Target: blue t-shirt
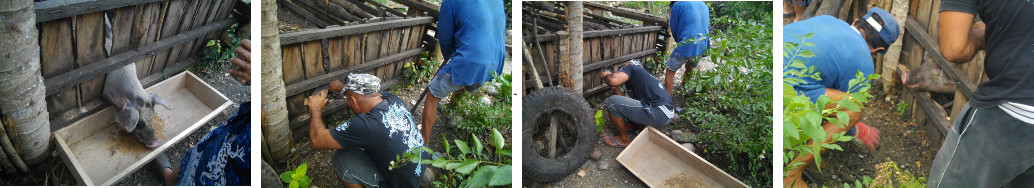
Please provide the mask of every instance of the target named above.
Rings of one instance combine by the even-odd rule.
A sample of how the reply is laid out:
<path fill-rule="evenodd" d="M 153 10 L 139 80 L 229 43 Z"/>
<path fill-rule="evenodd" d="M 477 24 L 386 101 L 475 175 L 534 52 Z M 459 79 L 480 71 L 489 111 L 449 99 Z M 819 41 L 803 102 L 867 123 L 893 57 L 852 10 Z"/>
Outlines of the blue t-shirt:
<path fill-rule="evenodd" d="M 396 96 L 388 92 L 381 92 L 383 101 L 377 105 L 369 112 L 357 115 L 330 131 L 332 137 L 342 148 L 363 148 L 369 156 L 374 165 L 385 178 L 386 187 L 419 187 L 423 165 L 416 160 L 416 164 L 410 163 L 398 168 L 389 169 L 391 162 L 411 149 L 424 146 L 424 140 L 421 133 L 412 119 L 411 115 L 402 101 Z M 421 152 L 421 158 L 428 156 Z"/>
<path fill-rule="evenodd" d="M 439 38 L 439 42 L 446 64 L 441 69 L 441 73 L 451 73 L 453 77 L 453 84 L 462 85 L 480 84 L 492 79 L 492 72 L 501 75 L 505 58 L 505 37 L 506 17 L 503 8 L 502 1 L 472 0 L 446 0 L 441 3 L 437 34 Z"/>
<path fill-rule="evenodd" d="M 846 92 L 854 92 L 849 90 L 849 81 L 855 78 L 857 72 L 862 71 L 864 78 L 874 73 L 874 66 L 869 48 L 863 37 L 855 29 L 845 22 L 832 16 L 824 15 L 789 24 L 784 27 L 783 39 L 787 42 L 802 43 L 798 37 L 808 33 L 814 33 L 813 38 L 804 40 L 805 42 L 817 44 L 813 46 L 803 46 L 801 50 L 811 50 L 816 57 L 804 58 L 799 58 L 806 62 L 804 66 L 815 66 L 815 71 L 820 74 L 821 80 L 817 80 L 810 78 L 802 78 L 804 83 L 793 86 L 796 91 L 807 96 L 814 102 L 825 92 L 825 88 L 831 88 Z M 783 71 L 798 69 L 793 67 L 786 66 Z M 788 64 L 791 57 L 784 57 L 784 64 Z M 793 49 L 783 49 L 788 51 Z M 784 78 L 789 77 L 784 74 Z"/>
<path fill-rule="evenodd" d="M 619 71 L 628 75 L 628 79 L 624 85 L 630 90 L 631 98 L 638 100 L 647 105 L 656 107 L 657 106 L 674 106 L 670 96 L 660 82 L 641 66 L 636 64 L 632 65 L 627 65 L 620 68 Z"/>
<path fill-rule="evenodd" d="M 675 3 L 672 7 L 669 22 L 672 34 L 678 46 L 673 51 L 673 55 L 677 53 L 679 58 L 691 57 L 701 55 L 709 49 L 709 38 L 707 37 L 709 26 L 709 9 L 704 2 L 694 1 L 681 1 Z M 692 41 L 686 41 L 691 39 L 697 39 Z"/>

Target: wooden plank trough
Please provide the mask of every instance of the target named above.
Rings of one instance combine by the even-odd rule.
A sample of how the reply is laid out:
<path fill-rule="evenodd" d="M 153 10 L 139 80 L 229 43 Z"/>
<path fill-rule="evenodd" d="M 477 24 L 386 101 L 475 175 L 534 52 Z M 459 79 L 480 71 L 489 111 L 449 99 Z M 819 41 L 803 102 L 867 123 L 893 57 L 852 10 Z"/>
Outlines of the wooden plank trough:
<path fill-rule="evenodd" d="M 280 41 L 282 56 L 283 78 L 285 86 L 288 117 L 293 142 L 300 142 L 309 134 L 306 126 L 311 118 L 304 102 L 305 98 L 328 83 L 335 80 L 344 80 L 350 73 L 363 73 L 375 75 L 382 79 L 381 89 L 386 90 L 401 81 L 405 63 L 416 63 L 422 53 L 434 50 L 437 42 L 429 31 L 434 29 L 435 17 L 419 15 L 436 15 L 437 7 L 410 7 L 407 13 L 392 9 L 372 1 L 345 0 L 342 2 L 355 4 L 359 9 L 339 13 L 344 15 L 324 18 L 315 15 L 305 16 L 307 10 L 313 7 L 305 7 L 305 0 L 292 0 L 280 2 L 280 8 L 286 8 L 314 23 L 321 22 L 332 23 L 324 28 L 284 33 L 280 34 Z M 343 100 L 331 100 L 323 112 L 336 112 L 345 108 Z M 336 17 L 360 16 L 362 20 L 336 19 Z M 327 5 L 316 4 L 320 10 Z M 422 12 L 426 9 L 436 12 Z"/>
<path fill-rule="evenodd" d="M 657 53 L 666 51 L 665 46 L 668 40 L 667 27 L 667 19 L 594 3 L 586 2 L 587 10 L 597 11 L 584 11 L 582 44 L 583 80 L 583 96 L 591 96 L 607 89 L 600 74 L 603 70 L 610 69 L 620 64 L 634 59 L 644 62 L 649 58 L 656 58 Z M 537 75 L 525 75 L 532 79 L 539 78 L 545 87 L 553 86 L 558 84 L 558 73 L 562 56 L 567 56 L 561 53 L 564 47 L 556 40 L 568 38 L 563 34 L 567 24 L 563 7 L 549 8 L 544 7 L 539 3 L 523 2 L 522 7 L 526 21 L 523 26 L 524 32 L 523 41 L 529 54 L 524 58 L 525 74 L 533 73 Z M 603 10 L 614 15 L 642 21 L 642 25 L 636 25 L 603 16 Z M 525 92 L 533 90 L 536 84 L 525 81 Z"/>
<path fill-rule="evenodd" d="M 152 120 L 160 146 L 152 150 L 146 149 L 133 135 L 122 130 L 114 121 L 118 112 L 115 107 L 107 107 L 54 133 L 55 145 L 61 157 L 80 185 L 113 185 L 124 177 L 142 167 L 164 151 L 170 148 L 220 113 L 233 102 L 190 72 L 183 72 L 148 88 L 147 91 L 154 93 L 168 102 L 173 109 L 155 106 L 154 111 L 155 115 Z"/>
<path fill-rule="evenodd" d="M 650 187 L 748 187 L 748 186 L 682 146 L 656 129 L 648 126 L 641 134 L 639 134 L 615 159 Z"/>

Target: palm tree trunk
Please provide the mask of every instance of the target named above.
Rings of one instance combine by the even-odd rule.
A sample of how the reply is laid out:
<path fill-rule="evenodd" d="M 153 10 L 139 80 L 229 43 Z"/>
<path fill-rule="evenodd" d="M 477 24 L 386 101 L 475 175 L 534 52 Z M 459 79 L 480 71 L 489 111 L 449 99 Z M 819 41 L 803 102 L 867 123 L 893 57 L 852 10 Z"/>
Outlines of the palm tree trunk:
<path fill-rule="evenodd" d="M 6 127 L 6 133 L 18 154 L 14 162 L 19 162 L 23 159 L 25 164 L 32 165 L 38 164 L 49 157 L 49 143 L 50 131 L 48 115 L 45 100 L 45 88 L 40 70 L 40 48 L 38 42 L 38 32 L 35 27 L 35 13 L 33 0 L 13 0 L 11 1 L 0 1 L 0 42 L 0 85 L 0 119 Z"/>
<path fill-rule="evenodd" d="M 276 0 L 261 0 L 262 7 L 261 16 L 262 57 L 263 65 L 261 68 L 261 82 L 262 122 L 263 150 L 269 150 L 268 156 L 262 156 L 266 159 L 277 160 L 284 158 L 289 154 L 290 142 L 290 130 L 288 124 L 285 96 L 286 94 L 284 82 L 282 78 L 282 64 L 280 42 L 278 27 L 277 10 L 277 5 Z M 266 155 L 266 151 L 262 153 Z"/>

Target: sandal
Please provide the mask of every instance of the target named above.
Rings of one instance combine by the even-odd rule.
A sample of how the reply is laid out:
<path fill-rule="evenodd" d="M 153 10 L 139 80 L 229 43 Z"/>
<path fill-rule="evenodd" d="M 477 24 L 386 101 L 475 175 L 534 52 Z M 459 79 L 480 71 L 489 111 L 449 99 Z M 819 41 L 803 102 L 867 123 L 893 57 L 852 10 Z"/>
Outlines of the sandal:
<path fill-rule="evenodd" d="M 623 148 L 627 147 L 627 145 L 622 144 L 618 143 L 615 139 L 612 138 L 615 136 L 607 136 L 608 140 L 610 140 L 608 143 L 605 139 L 605 142 L 606 144 L 614 147 Z"/>
<path fill-rule="evenodd" d="M 171 165 L 169 160 L 165 154 L 159 154 L 157 157 L 152 160 L 152 164 L 153 164 L 158 167 L 157 170 L 157 174 L 162 178 L 160 181 L 163 186 L 168 186 L 165 180 L 164 169 L 169 168 L 167 169 L 172 169 Z"/>

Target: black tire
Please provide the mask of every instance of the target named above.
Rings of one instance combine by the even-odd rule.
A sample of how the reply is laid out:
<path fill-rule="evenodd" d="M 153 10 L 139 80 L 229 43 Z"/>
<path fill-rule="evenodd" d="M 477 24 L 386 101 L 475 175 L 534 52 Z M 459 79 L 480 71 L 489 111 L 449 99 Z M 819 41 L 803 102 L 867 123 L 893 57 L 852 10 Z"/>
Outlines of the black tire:
<path fill-rule="evenodd" d="M 560 87 L 551 87 L 538 90 L 531 93 L 523 99 L 523 125 L 522 140 L 523 158 L 523 175 L 533 180 L 545 182 L 551 182 L 559 180 L 573 173 L 581 167 L 588 159 L 596 140 L 595 120 L 589 105 L 581 95 L 571 90 Z M 551 114 L 563 114 L 569 116 L 570 120 L 560 126 L 573 134 L 574 142 L 570 149 L 554 158 L 548 158 L 541 155 L 536 149 L 533 136 L 544 130 L 536 128 L 543 117 L 550 117 Z"/>
<path fill-rule="evenodd" d="M 262 187 L 280 188 L 284 187 L 283 184 L 280 179 L 278 174 L 269 164 L 264 161 L 262 161 L 261 174 L 261 179 Z"/>

